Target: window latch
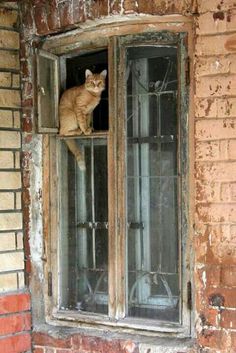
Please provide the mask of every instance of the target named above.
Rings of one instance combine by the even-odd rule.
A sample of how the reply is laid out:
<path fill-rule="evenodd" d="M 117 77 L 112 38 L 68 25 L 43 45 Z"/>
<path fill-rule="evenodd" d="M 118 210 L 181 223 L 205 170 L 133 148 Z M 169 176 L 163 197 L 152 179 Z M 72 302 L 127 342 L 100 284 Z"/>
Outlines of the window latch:
<path fill-rule="evenodd" d="M 48 296 L 51 297 L 52 295 L 52 272 L 48 272 Z"/>
<path fill-rule="evenodd" d="M 188 281 L 187 284 L 187 306 L 189 310 L 192 310 L 192 286 L 190 281 Z"/>

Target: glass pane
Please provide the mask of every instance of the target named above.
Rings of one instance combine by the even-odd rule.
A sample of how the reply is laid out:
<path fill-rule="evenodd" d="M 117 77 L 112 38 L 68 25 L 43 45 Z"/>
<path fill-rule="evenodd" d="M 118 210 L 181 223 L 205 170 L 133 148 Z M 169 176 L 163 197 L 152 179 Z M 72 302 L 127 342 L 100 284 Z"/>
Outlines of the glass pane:
<path fill-rule="evenodd" d="M 61 281 L 61 308 L 90 312 L 107 314 L 108 292 L 108 275 L 107 271 L 108 259 L 108 233 L 107 180 L 107 140 L 102 139 L 87 139 L 71 140 L 80 151 L 82 158 L 84 158 L 86 168 L 85 171 L 80 170 L 71 150 L 71 141 L 69 147 L 66 141 L 61 143 L 61 226 L 62 231 L 61 236 L 61 273 L 60 277 Z"/>
<path fill-rule="evenodd" d="M 128 237 L 127 241 L 128 251 L 128 316 L 135 317 L 164 320 L 175 322 L 179 320 L 179 277 L 178 238 L 178 207 L 177 133 L 177 52 L 175 47 L 145 47 L 127 48 L 127 110 L 127 201 Z"/>
<path fill-rule="evenodd" d="M 53 128 L 57 127 L 57 115 L 56 106 L 57 94 L 56 90 L 59 83 L 55 81 L 58 79 L 56 74 L 57 72 L 57 66 L 56 59 L 47 57 L 48 56 L 39 55 L 38 59 L 39 69 L 39 85 L 38 89 L 39 99 L 39 111 L 40 127 L 45 128 Z"/>

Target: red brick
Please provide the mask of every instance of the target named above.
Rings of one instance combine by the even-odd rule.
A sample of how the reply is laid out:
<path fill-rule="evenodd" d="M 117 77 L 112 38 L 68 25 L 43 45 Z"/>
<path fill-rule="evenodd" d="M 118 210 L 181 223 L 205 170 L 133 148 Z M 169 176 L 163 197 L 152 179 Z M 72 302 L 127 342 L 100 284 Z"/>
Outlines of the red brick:
<path fill-rule="evenodd" d="M 13 315 L 5 317 L 0 317 L 0 335 L 6 335 L 11 333 L 15 333 L 23 331 L 29 331 L 31 328 L 31 317 L 29 313 L 20 313 L 22 314 Z"/>
<path fill-rule="evenodd" d="M 221 271 L 221 277 L 222 285 L 232 287 L 236 287 L 236 266 L 230 266 L 226 267 L 223 267 Z"/>
<path fill-rule="evenodd" d="M 200 318 L 202 327 L 209 326 L 218 327 L 218 316 L 219 312 L 217 309 L 205 308 L 203 312 L 200 313 L 199 318 Z"/>
<path fill-rule="evenodd" d="M 166 2 L 157 0 L 149 1 L 143 0 L 139 0 L 138 3 L 138 11 L 141 13 L 160 14 L 160 15 L 167 14 L 175 13 L 179 13 L 183 10 L 182 6 L 182 2 L 178 2 L 174 0 L 173 0 Z"/>
<path fill-rule="evenodd" d="M 235 310 L 229 311 L 231 310 L 223 310 L 221 314 L 221 325 L 223 328 L 234 329 L 236 328 L 236 317 Z"/>
<path fill-rule="evenodd" d="M 0 314 L 2 314 L 18 312 L 30 310 L 30 297 L 28 293 L 20 293 L 22 294 L 10 295 L 1 295 L 0 298 Z"/>
<path fill-rule="evenodd" d="M 91 12 L 92 18 L 98 18 L 102 16 L 107 16 L 108 14 L 108 1 L 106 0 L 99 0 L 95 2 L 94 1 L 92 8 L 91 7 Z"/>
<path fill-rule="evenodd" d="M 35 347 L 33 351 L 33 353 L 45 353 L 44 348 L 39 347 Z"/>
<path fill-rule="evenodd" d="M 218 330 L 204 329 L 200 335 L 198 337 L 198 343 L 203 347 L 215 348 L 219 349 L 223 349 L 228 346 L 228 341 L 227 343 L 228 337 L 227 333 L 223 332 L 222 330 Z"/>
<path fill-rule="evenodd" d="M 222 288 L 224 289 L 220 289 L 220 293 L 224 296 L 225 300 L 225 306 L 228 307 L 232 308 L 236 308 L 236 288 Z"/>
<path fill-rule="evenodd" d="M 59 12 L 58 11 L 57 4 L 57 0 L 51 0 L 48 6 L 49 6 L 47 16 L 47 20 L 48 26 L 50 30 L 54 30 L 58 28 L 60 28 Z"/>
<path fill-rule="evenodd" d="M 49 30 L 47 22 L 47 14 L 46 10 L 44 6 L 40 6 L 38 7 L 34 7 L 34 18 L 37 29 L 37 32 L 40 34 L 44 34 L 48 33 Z"/>
<path fill-rule="evenodd" d="M 71 1 L 65 1 L 61 3 L 60 2 L 58 8 L 59 12 L 61 27 L 66 27 L 69 25 L 73 24 L 73 20 L 72 7 Z"/>
<path fill-rule="evenodd" d="M 32 338 L 33 336 L 33 341 L 35 345 L 42 346 L 46 346 L 58 348 L 71 348 L 70 338 L 66 338 L 62 339 L 52 337 L 45 333 L 35 332 L 34 331 Z"/>
<path fill-rule="evenodd" d="M 0 342 L 1 352 L 8 353 L 21 353 L 30 350 L 31 346 L 31 339 L 30 334 L 20 334 L 22 335 L 17 335 L 5 338 L 0 339 Z"/>
<path fill-rule="evenodd" d="M 125 0 L 124 5 L 125 14 L 126 13 L 131 13 L 137 11 L 138 7 L 138 5 L 136 1 L 137 0 Z"/>

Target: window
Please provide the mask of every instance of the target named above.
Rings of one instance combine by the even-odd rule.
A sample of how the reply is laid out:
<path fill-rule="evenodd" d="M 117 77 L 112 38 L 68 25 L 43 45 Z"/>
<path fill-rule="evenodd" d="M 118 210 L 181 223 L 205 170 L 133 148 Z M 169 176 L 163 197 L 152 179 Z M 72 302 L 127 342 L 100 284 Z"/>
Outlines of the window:
<path fill-rule="evenodd" d="M 107 38 L 107 46 L 88 46 L 77 55 L 61 56 L 62 78 L 64 89 L 81 84 L 86 67 L 97 72 L 108 69 L 107 88 L 103 93 L 101 102 L 93 114 L 93 131 L 91 135 L 69 137 L 76 143 L 84 157 L 86 170 L 82 171 L 67 146 L 66 137 L 52 135 L 49 139 L 51 155 L 56 156 L 50 166 L 51 184 L 51 215 L 54 219 L 49 220 L 51 238 L 56 240 L 52 247 L 55 259 L 49 264 L 49 271 L 52 275 L 54 292 L 49 294 L 53 296 L 54 316 L 67 319 L 73 316 L 73 320 L 109 323 L 113 325 L 169 330 L 188 326 L 190 314 L 188 304 L 190 283 L 186 265 L 187 258 L 185 247 L 187 232 L 187 172 L 188 168 L 187 119 L 188 107 L 186 73 L 187 54 L 185 33 L 154 32 L 150 33 Z M 56 125 L 54 113 L 48 108 L 40 114 L 47 114 L 40 120 Z M 54 122 L 48 122 L 48 114 L 53 116 Z"/>

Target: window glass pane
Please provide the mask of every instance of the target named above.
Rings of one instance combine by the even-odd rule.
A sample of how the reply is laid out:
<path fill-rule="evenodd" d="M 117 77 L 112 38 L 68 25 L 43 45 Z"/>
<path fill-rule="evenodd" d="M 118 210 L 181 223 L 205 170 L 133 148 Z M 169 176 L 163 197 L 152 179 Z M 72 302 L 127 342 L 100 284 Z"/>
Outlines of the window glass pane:
<path fill-rule="evenodd" d="M 69 148 L 66 141 L 61 142 L 61 210 L 61 253 L 60 276 L 61 298 L 61 308 L 68 309 L 73 309 L 82 311 L 107 314 L 108 282 L 107 266 L 108 262 L 108 219 L 107 196 L 107 143 L 106 139 L 86 139 L 70 139 L 80 151 L 85 161 L 86 170 L 82 172 Z"/>
<path fill-rule="evenodd" d="M 55 81 L 58 79 L 57 74 L 57 68 L 55 59 L 43 56 L 44 55 L 38 55 L 39 75 L 39 86 L 38 88 L 39 100 L 40 128 L 57 128 L 57 113 L 56 109 L 57 99 L 56 90 L 59 83 Z"/>
<path fill-rule="evenodd" d="M 128 223 L 127 227 L 128 265 L 128 316 L 135 317 L 175 321 L 179 321 L 179 285 L 178 230 L 178 215 L 177 210 L 178 200 L 177 135 L 177 51 L 175 47 L 141 47 L 127 48 L 126 98 L 127 102 L 126 110 L 127 128 L 127 215 Z"/>

